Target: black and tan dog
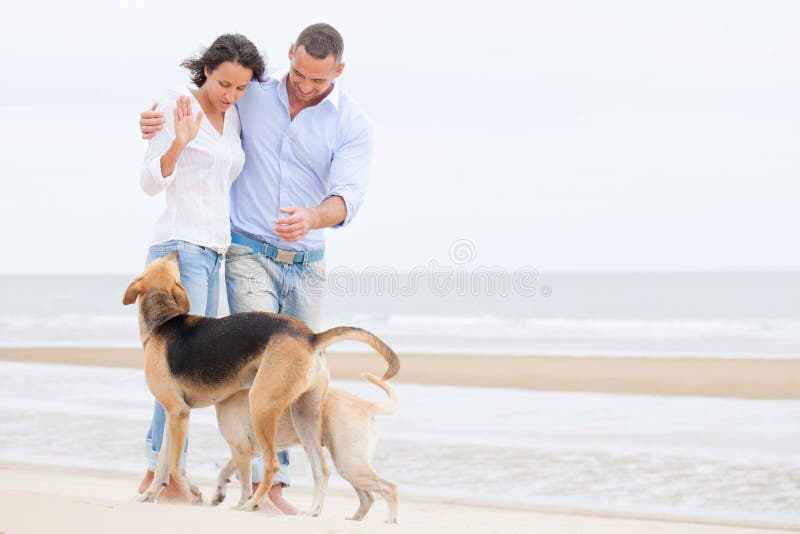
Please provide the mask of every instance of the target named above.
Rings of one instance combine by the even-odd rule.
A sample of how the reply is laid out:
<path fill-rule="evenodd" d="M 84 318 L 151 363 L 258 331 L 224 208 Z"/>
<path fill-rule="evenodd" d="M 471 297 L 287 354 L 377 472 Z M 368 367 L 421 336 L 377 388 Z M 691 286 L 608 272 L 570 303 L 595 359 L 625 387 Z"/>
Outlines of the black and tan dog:
<path fill-rule="evenodd" d="M 171 476 L 186 495 L 193 494 L 195 503 L 203 501 L 199 491 L 191 485 L 180 467 L 190 410 L 220 403 L 240 391 L 248 389 L 252 428 L 264 458 L 263 478 L 258 490 L 242 507 L 246 510 L 258 509 L 278 469 L 275 444 L 275 431 L 281 414 L 288 409 L 300 440 L 309 459 L 315 484 L 311 515 L 320 514 L 330 472 L 322 452 L 321 409 L 328 389 L 329 377 L 324 348 L 339 340 L 355 340 L 368 344 L 384 357 L 389 366 L 383 378 L 388 379 L 399 371 L 399 361 L 392 349 L 371 333 L 357 328 L 339 327 L 315 334 L 301 321 L 284 315 L 262 312 L 241 313 L 218 319 L 189 315 L 188 295 L 180 283 L 178 255 L 174 252 L 149 264 L 143 273 L 130 284 L 123 297 L 123 304 L 132 304 L 139 298 L 139 328 L 144 350 L 144 366 L 147 385 L 153 395 L 164 407 L 167 417 L 164 442 L 152 484 L 141 496 L 141 501 L 154 501 Z"/>

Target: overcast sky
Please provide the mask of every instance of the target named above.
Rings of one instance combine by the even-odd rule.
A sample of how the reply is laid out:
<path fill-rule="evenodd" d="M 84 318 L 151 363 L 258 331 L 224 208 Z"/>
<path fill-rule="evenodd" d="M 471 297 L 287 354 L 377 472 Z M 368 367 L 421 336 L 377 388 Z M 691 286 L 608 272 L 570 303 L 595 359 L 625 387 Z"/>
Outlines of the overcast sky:
<path fill-rule="evenodd" d="M 225 2 L 103 1 L 19 2 L 0 19 L 3 194 L 0 198 L 1 273 L 136 273 L 142 267 L 152 229 L 164 199 L 146 197 L 139 188 L 139 169 L 145 146 L 138 133 L 138 113 L 187 78 L 178 63 L 224 32 L 243 32 L 268 54 L 271 65 L 285 65 L 288 45 L 305 25 L 325 20 L 344 34 L 346 67 L 341 83 L 375 121 L 377 142 L 372 181 L 363 208 L 351 227 L 328 233 L 328 266 L 390 265 L 404 271 L 433 260 L 447 264 L 451 242 L 467 238 L 478 253 L 472 266 L 535 267 L 544 271 L 743 270 L 800 269 L 800 183 L 800 3 L 793 1 L 661 1 L 443 2 L 411 0 L 384 5 L 379 2 Z"/>

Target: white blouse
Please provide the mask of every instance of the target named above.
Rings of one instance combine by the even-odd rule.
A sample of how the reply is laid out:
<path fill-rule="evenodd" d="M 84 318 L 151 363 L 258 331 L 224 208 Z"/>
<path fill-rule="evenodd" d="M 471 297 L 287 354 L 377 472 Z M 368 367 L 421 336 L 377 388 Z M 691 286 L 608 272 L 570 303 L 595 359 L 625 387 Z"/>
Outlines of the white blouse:
<path fill-rule="evenodd" d="M 241 127 L 237 109 L 233 105 L 225 112 L 223 132 L 219 133 L 204 115 L 198 134 L 184 149 L 180 155 L 173 173 L 166 178 L 161 175 L 160 157 L 167 151 L 175 137 L 173 111 L 179 96 L 183 95 L 191 98 L 193 117 L 202 109 L 188 87 L 179 91 L 170 91 L 168 99 L 156 108 L 164 115 L 165 121 L 162 128 L 150 139 L 142 167 L 141 178 L 142 189 L 149 195 L 154 195 L 166 189 L 166 209 L 157 221 L 153 235 L 152 245 L 175 239 L 224 251 L 230 244 L 230 189 L 233 182 L 238 176 L 244 164 L 245 156 L 241 144 Z"/>

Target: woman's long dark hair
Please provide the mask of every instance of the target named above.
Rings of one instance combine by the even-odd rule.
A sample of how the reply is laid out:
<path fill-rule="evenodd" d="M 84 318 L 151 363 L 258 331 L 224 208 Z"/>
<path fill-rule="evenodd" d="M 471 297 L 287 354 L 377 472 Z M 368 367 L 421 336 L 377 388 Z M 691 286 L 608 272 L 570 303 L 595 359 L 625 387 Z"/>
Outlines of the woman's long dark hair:
<path fill-rule="evenodd" d="M 264 59 L 254 44 L 242 34 L 224 34 L 219 37 L 198 57 L 187 58 L 180 64 L 191 72 L 191 80 L 197 87 L 201 87 L 206 81 L 205 68 L 207 67 L 210 72 L 217 68 L 222 62 L 230 61 L 252 70 L 252 80 L 263 82 L 266 67 Z"/>

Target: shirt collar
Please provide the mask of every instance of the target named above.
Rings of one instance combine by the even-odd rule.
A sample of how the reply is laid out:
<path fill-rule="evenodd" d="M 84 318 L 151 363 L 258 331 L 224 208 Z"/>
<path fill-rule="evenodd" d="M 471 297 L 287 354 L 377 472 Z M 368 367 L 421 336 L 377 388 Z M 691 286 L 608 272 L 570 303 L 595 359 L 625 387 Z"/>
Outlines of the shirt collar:
<path fill-rule="evenodd" d="M 324 98 L 323 102 L 327 101 L 331 103 L 331 104 L 338 112 L 340 100 L 340 91 L 338 85 L 334 80 L 333 87 L 329 94 Z"/>
<path fill-rule="evenodd" d="M 288 110 L 288 95 L 286 89 L 287 80 L 288 80 L 289 69 L 285 68 L 275 73 L 274 78 L 278 80 L 277 87 L 279 97 L 284 103 Z M 334 80 L 332 89 L 326 97 L 319 103 L 315 106 L 323 106 L 326 102 L 333 106 L 338 112 L 341 94 L 338 85 Z"/>

